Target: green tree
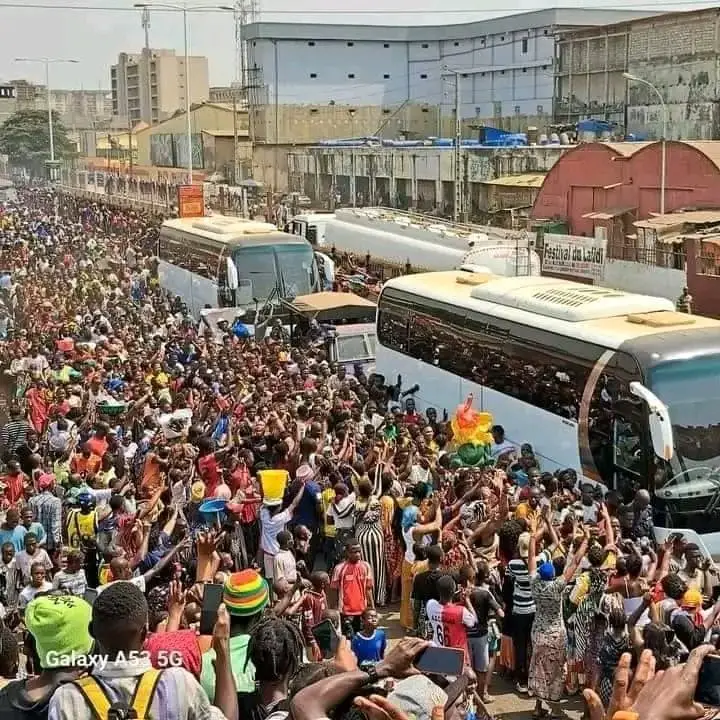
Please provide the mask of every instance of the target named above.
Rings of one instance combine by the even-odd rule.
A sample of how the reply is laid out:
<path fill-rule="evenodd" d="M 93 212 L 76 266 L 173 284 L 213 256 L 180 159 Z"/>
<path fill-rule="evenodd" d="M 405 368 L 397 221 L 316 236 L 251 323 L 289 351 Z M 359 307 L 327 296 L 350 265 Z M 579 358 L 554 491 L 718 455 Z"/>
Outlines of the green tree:
<path fill-rule="evenodd" d="M 25 168 L 33 175 L 44 175 L 44 162 L 50 159 L 50 143 L 47 111 L 41 110 L 20 110 L 8 118 L 0 127 L 0 153 L 7 155 L 12 165 Z M 67 131 L 55 112 L 53 114 L 53 132 L 55 159 L 60 160 L 76 155 L 76 146 L 68 137 Z"/>

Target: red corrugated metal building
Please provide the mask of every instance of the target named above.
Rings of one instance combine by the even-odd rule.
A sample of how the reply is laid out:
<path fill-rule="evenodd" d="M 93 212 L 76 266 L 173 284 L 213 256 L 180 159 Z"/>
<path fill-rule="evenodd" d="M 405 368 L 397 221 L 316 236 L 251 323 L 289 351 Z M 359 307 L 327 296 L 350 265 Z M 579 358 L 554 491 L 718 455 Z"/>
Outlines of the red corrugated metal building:
<path fill-rule="evenodd" d="M 532 217 L 536 219 L 563 219 L 568 222 L 570 234 L 592 236 L 597 218 L 587 217 L 596 214 L 614 215 L 628 212 L 636 221 L 660 212 L 661 143 L 612 143 L 594 142 L 579 145 L 561 156 L 548 174 L 533 206 Z M 686 208 L 720 208 L 720 141 L 692 142 L 669 141 L 667 145 L 665 211 L 670 212 Z"/>

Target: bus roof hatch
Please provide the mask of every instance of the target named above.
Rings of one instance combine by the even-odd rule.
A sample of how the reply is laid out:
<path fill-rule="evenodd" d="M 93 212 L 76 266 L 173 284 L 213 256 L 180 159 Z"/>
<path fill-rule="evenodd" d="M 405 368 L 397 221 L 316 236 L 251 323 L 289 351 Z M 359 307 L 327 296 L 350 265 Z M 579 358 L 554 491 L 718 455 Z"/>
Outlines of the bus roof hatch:
<path fill-rule="evenodd" d="M 588 285 L 546 277 L 524 277 L 502 278 L 478 285 L 471 290 L 471 297 L 478 300 L 485 301 L 568 322 L 578 322 L 624 316 L 631 314 L 653 313 L 663 311 L 674 311 L 674 304 L 668 299 L 628 293 L 614 289 Z"/>

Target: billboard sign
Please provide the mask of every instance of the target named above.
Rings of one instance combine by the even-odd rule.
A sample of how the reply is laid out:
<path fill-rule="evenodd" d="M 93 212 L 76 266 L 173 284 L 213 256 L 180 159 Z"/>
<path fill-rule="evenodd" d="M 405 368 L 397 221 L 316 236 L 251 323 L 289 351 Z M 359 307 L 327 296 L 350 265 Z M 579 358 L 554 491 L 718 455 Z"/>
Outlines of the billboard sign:
<path fill-rule="evenodd" d="M 178 213 L 180 218 L 186 218 L 203 217 L 205 214 L 203 185 L 182 185 L 178 187 Z"/>
<path fill-rule="evenodd" d="M 545 234 L 543 241 L 542 271 L 552 273 L 594 280 L 599 280 L 603 278 L 607 246 L 607 239 L 581 236 Z"/>

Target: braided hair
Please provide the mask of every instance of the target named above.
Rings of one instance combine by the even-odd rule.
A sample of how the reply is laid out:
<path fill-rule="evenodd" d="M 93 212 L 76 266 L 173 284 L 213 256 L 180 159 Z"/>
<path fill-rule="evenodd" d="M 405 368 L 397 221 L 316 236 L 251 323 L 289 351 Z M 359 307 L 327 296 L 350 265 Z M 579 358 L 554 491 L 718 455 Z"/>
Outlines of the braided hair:
<path fill-rule="evenodd" d="M 285 679 L 289 681 L 296 673 L 302 661 L 304 643 L 299 628 L 291 621 L 271 615 L 254 626 L 251 632 L 247 653 L 248 660 L 252 662 L 255 668 L 255 680 L 260 683 L 265 682 L 277 682 Z"/>
<path fill-rule="evenodd" d="M 518 544 L 518 541 L 523 529 L 518 520 L 506 520 L 500 527 L 498 532 L 499 546 L 499 551 L 502 558 L 508 561 L 516 556 Z"/>

